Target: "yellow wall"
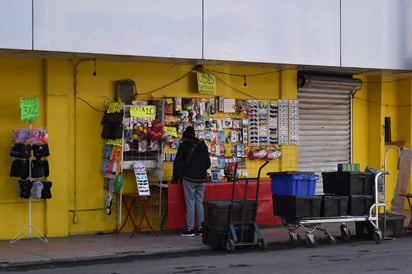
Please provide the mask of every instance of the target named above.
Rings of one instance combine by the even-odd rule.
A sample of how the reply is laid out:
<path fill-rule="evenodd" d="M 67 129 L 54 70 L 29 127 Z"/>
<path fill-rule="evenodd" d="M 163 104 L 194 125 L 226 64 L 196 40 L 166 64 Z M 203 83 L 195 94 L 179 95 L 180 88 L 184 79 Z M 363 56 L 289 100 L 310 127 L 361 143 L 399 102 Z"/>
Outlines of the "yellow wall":
<path fill-rule="evenodd" d="M 96 76 L 92 75 L 95 69 L 93 60 L 74 61 L 65 59 L 6 58 L 2 57 L 0 61 L 0 106 L 2 110 L 0 134 L 0 149 L 5 157 L 0 157 L 4 171 L 0 175 L 0 217 L 2 221 L 0 233 L 0 239 L 11 239 L 23 228 L 27 225 L 28 200 L 20 198 L 16 195 L 17 179 L 9 177 L 9 171 L 12 160 L 8 155 L 12 144 L 10 139 L 12 128 L 28 127 L 28 122 L 20 122 L 19 103 L 20 97 L 40 97 L 40 120 L 33 122 L 33 127 L 46 127 L 49 133 L 50 158 L 49 156 L 50 173 L 49 180 L 53 183 L 51 200 L 33 200 L 33 224 L 48 237 L 112 231 L 117 227 L 113 221 L 107 221 L 103 212 L 104 202 L 103 177 L 100 171 L 103 143 L 100 136 L 102 128 L 100 122 L 107 103 L 115 98 L 115 80 L 131 79 L 135 81 L 139 100 L 176 96 L 209 98 L 209 95 L 202 95 L 196 92 L 196 74 L 192 73 L 178 81 L 173 81 L 192 70 L 192 65 L 186 64 L 125 63 L 96 61 Z M 354 100 L 354 162 L 361 163 L 362 167 L 369 166 L 378 168 L 382 166 L 385 146 L 383 140 L 383 120 L 386 115 L 392 117 L 392 137 L 411 143 L 411 80 L 392 81 L 378 77 L 360 77 L 365 83 L 362 89 L 356 93 Z M 217 78 L 217 95 L 232 98 L 257 99 L 297 99 L 296 70 L 278 71 L 272 68 L 236 66 L 206 66 L 206 70 L 213 70 Z M 264 178 L 268 171 L 297 170 L 297 146 L 282 146 L 283 157 L 268 164 L 262 174 Z M 248 162 L 249 176 L 254 177 L 263 161 Z M 132 174 L 126 174 L 125 190 L 132 190 L 134 186 Z M 169 180 L 171 175 L 171 163 L 165 163 L 165 181 Z M 246 87 L 244 84 L 246 74 Z"/>
<path fill-rule="evenodd" d="M 397 148 L 410 147 L 411 143 L 411 78 L 395 78 L 380 76 L 360 77 L 363 82 L 363 87 L 355 95 L 353 101 L 353 133 L 354 137 L 353 148 L 353 162 L 360 163 L 362 169 L 368 166 L 389 171 L 389 175 L 385 176 L 386 188 L 386 203 L 389 211 L 396 184 L 399 153 Z M 391 143 L 385 143 L 385 132 L 384 121 L 385 117 L 391 117 Z M 411 185 L 409 182 L 409 192 Z"/>
<path fill-rule="evenodd" d="M 33 225 L 49 237 L 109 231 L 113 231 L 117 226 L 113 221 L 107 221 L 103 213 L 104 202 L 103 177 L 100 171 L 103 142 L 100 136 L 102 128 L 100 123 L 106 104 L 115 98 L 115 80 L 131 79 L 135 81 L 139 100 L 145 100 L 170 96 L 195 97 L 215 97 L 196 93 L 196 74 L 192 71 L 192 65 L 149 64 L 123 63 L 96 61 L 96 76 L 92 75 L 95 69 L 93 60 L 74 61 L 63 59 L 33 59 L 1 58 L 0 63 L 1 82 L 0 93 L 3 112 L 3 126 L 0 130 L 0 135 L 3 139 L 0 145 L 6 156 L 11 148 L 11 129 L 18 127 L 28 127 L 28 123 L 20 122 L 19 101 L 21 97 L 39 97 L 41 119 L 33 122 L 33 127 L 46 127 L 50 135 L 49 142 L 51 154 L 49 158 L 50 172 L 49 180 L 53 183 L 51 200 L 33 200 Z M 236 67 L 222 67 L 214 66 L 206 69 L 213 69 L 217 77 L 217 95 L 232 98 L 257 99 L 278 99 L 281 93 L 287 98 L 296 98 L 296 72 L 290 71 L 280 72 L 270 68 Z M 2 157 L 3 165 L 7 171 L 2 173 L 1 207 L 0 216 L 5 220 L 0 235 L 1 240 L 13 238 L 19 230 L 27 225 L 28 200 L 20 198 L 16 195 L 17 179 L 8 177 L 12 157 Z M 255 160 L 249 167 L 250 176 L 256 176 L 256 168 L 264 162 Z M 125 190 L 134 189 L 132 174 L 126 174 Z M 273 163 L 270 168 L 275 171 L 283 168 L 277 163 Z M 166 167 L 165 180 L 170 180 L 170 168 Z M 170 85 L 168 84 L 189 72 L 188 76 Z M 245 87 L 243 74 L 247 76 Z"/>

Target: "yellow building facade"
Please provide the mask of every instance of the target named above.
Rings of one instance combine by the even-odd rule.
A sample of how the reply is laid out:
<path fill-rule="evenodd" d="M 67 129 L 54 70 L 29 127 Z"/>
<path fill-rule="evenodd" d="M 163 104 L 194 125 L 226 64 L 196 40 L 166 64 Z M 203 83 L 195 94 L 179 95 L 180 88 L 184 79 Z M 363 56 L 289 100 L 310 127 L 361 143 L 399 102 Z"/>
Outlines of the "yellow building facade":
<path fill-rule="evenodd" d="M 49 162 L 52 199 L 32 200 L 32 224 L 47 237 L 53 237 L 113 231 L 117 225 L 104 219 L 103 176 L 100 171 L 104 141 L 100 136 L 102 128 L 101 121 L 107 104 L 116 98 L 115 81 L 129 79 L 136 83 L 138 100 L 147 100 L 168 97 L 186 97 L 209 98 L 217 96 L 244 99 L 297 99 L 297 70 L 257 65 L 225 65 L 205 64 L 206 68 L 217 76 L 217 95 L 206 95 L 197 93 L 196 74 L 193 70 L 193 64 L 186 63 L 109 61 L 89 59 L 74 60 L 61 58 L 42 59 L 38 58 L 0 57 L 0 104 L 2 111 L 2 125 L 0 131 L 3 171 L 0 175 L 1 186 L 0 197 L 0 216 L 2 220 L 0 239 L 12 239 L 28 222 L 28 201 L 17 196 L 17 179 L 10 177 L 9 171 L 12 161 L 9 152 L 12 145 L 11 136 L 12 129 L 29 127 L 29 123 L 20 119 L 20 98 L 38 97 L 40 104 L 40 119 L 31 122 L 34 128 L 47 128 L 50 151 Z M 357 75 L 363 82 L 362 89 L 355 93 L 353 100 L 353 162 L 361 164 L 362 169 L 367 166 L 382 168 L 384 163 L 384 155 L 388 145 L 384 141 L 384 117 L 392 117 L 392 140 L 401 141 L 403 146 L 409 147 L 411 143 L 411 96 L 412 92 L 411 77 L 401 78 L 391 78 L 384 75 L 374 76 Z M 297 170 L 297 146 L 289 145 L 279 148 L 289 156 L 271 164 L 270 171 Z M 396 180 L 397 160 L 398 154 L 388 153 L 387 168 L 391 173 L 387 178 L 387 202 L 391 201 Z M 256 161 L 248 165 L 248 173 L 254 176 L 262 162 Z M 171 163 L 165 163 L 164 182 L 171 179 Z M 133 185 L 131 176 L 126 174 L 125 189 L 131 190 Z"/>

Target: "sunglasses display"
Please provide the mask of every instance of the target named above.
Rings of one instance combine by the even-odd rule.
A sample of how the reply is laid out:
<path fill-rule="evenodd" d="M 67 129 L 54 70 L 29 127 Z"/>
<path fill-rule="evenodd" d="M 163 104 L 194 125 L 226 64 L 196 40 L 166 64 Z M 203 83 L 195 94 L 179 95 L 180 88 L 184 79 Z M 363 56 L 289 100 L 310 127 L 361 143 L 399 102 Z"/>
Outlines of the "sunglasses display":
<path fill-rule="evenodd" d="M 299 115 L 298 100 L 248 100 L 248 109 L 247 113 L 248 117 L 248 146 L 269 146 L 293 144 L 298 144 L 299 126 Z"/>

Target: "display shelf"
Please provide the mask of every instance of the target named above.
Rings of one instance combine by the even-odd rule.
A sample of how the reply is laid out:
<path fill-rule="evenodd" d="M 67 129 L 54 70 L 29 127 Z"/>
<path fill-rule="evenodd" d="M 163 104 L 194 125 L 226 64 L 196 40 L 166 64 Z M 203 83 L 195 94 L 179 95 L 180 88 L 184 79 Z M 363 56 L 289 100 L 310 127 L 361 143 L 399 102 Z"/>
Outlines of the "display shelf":
<path fill-rule="evenodd" d="M 47 143 L 48 139 L 48 135 L 44 129 L 33 129 L 31 120 L 29 123 L 29 129 L 17 129 L 13 134 L 14 145 L 11 151 L 10 155 L 17 158 L 13 162 L 11 176 L 19 178 L 19 190 L 18 192 L 21 198 L 26 198 L 28 201 L 28 224 L 22 228 L 10 242 L 12 244 L 16 243 L 17 241 L 26 237 L 30 238 L 35 237 L 39 239 L 44 243 L 48 243 L 48 240 L 37 227 L 32 224 L 32 199 L 42 199 L 51 198 L 50 188 L 52 183 L 43 179 L 48 177 L 49 172 L 47 160 L 40 160 L 44 157 L 49 156 L 49 151 Z M 28 161 L 28 165 L 15 165 L 19 161 Z M 35 167 L 34 163 L 41 163 Z M 19 151 L 18 147 L 22 150 L 20 155 Z M 23 145 L 23 146 L 16 146 L 17 145 Z"/>
<path fill-rule="evenodd" d="M 120 147 L 120 152 L 117 159 L 119 168 L 116 170 L 101 169 L 105 171 L 104 176 L 111 178 L 112 182 L 108 185 L 113 185 L 114 178 L 126 170 L 133 170 L 135 165 L 139 164 L 144 166 L 154 183 L 161 182 L 163 177 L 163 144 L 160 136 L 154 136 L 158 132 L 153 131 L 156 125 L 162 125 L 164 118 L 164 101 L 160 100 L 148 104 L 141 102 L 130 105 L 121 104 L 121 109 L 117 104 L 117 109 L 123 116 L 120 126 L 122 131 L 121 138 L 107 142 Z M 116 193 L 113 192 L 113 187 L 105 187 L 105 193 L 104 198 L 111 194 L 112 199 L 110 205 L 110 210 L 107 209 L 107 201 L 105 201 L 105 215 L 109 211 L 118 226 L 122 223 L 122 207 L 123 203 L 122 199 L 123 187 Z M 112 153 L 108 152 L 106 159 L 110 161 Z M 159 207 L 159 215 L 161 215 L 161 207 Z M 161 204 L 161 195 L 158 202 Z"/>

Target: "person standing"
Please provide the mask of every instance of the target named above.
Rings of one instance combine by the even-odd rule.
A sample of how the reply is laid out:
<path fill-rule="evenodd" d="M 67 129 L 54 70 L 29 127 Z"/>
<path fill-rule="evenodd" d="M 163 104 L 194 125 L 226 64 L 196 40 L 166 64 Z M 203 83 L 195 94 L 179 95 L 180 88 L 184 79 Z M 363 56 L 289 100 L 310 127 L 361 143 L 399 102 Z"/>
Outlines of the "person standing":
<path fill-rule="evenodd" d="M 186 228 L 181 234 L 181 236 L 189 237 L 202 234 L 202 224 L 204 220 L 203 197 L 204 199 L 205 184 L 207 180 L 207 169 L 209 169 L 211 165 L 208 148 L 204 141 L 197 138 L 193 126 L 188 126 L 183 133 L 182 137 L 182 141 L 179 146 L 176 155 L 173 166 L 173 174 L 172 181 L 177 182 L 182 181 L 186 210 Z M 195 216 L 197 223 L 197 228 L 195 228 Z"/>

